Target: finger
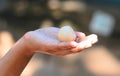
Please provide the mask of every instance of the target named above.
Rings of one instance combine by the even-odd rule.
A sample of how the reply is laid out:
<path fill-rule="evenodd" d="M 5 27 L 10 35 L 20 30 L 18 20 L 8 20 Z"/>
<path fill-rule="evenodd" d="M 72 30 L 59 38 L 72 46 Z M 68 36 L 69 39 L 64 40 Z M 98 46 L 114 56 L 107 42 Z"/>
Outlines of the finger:
<path fill-rule="evenodd" d="M 61 42 L 58 46 L 58 48 L 62 49 L 66 49 L 73 48 L 77 46 L 77 43 L 74 41 L 70 41 L 72 42 Z"/>
<path fill-rule="evenodd" d="M 91 35 L 90 35 L 86 37 L 85 38 L 84 40 L 77 44 L 79 45 L 71 51 L 74 51 L 75 52 L 83 50 L 92 46 L 92 44 L 96 43 L 98 40 L 97 35 L 93 34 Z"/>
<path fill-rule="evenodd" d="M 83 50 L 92 46 L 91 40 L 90 42 L 89 39 L 85 39 L 87 40 L 84 40 L 79 43 L 78 43 L 77 47 L 72 49 L 71 51 L 75 52 L 79 51 L 78 52 Z"/>
<path fill-rule="evenodd" d="M 76 44 L 77 46 L 73 48 L 70 48 L 67 50 L 72 51 L 68 53 L 77 53 L 83 50 L 92 46 L 92 44 L 96 43 L 98 41 L 97 36 L 98 35 L 93 34 L 91 35 L 90 35 L 84 38 L 82 42 L 81 40 L 81 42 Z"/>
<path fill-rule="evenodd" d="M 93 44 L 97 42 L 98 40 L 98 39 L 97 35 L 93 34 L 90 35 L 86 37 L 88 41 L 89 41 Z"/>
<path fill-rule="evenodd" d="M 79 50 L 83 50 L 92 46 L 91 42 L 87 40 L 83 40 L 85 41 L 80 42 L 77 47 L 78 52 Z"/>
<path fill-rule="evenodd" d="M 81 41 L 82 41 L 83 38 L 85 38 L 85 33 L 80 32 L 76 32 L 76 34 L 77 36 L 75 41 L 79 43 Z"/>
<path fill-rule="evenodd" d="M 78 48 L 81 49 L 87 48 L 92 46 L 92 44 L 96 43 L 98 40 L 97 35 L 93 34 L 90 35 L 85 37 L 84 38 L 79 44 L 78 42 Z"/>
<path fill-rule="evenodd" d="M 85 33 L 81 32 L 76 32 L 77 36 L 80 38 L 84 38 L 86 36 Z"/>
<path fill-rule="evenodd" d="M 65 56 L 66 55 L 78 53 L 86 48 L 90 47 L 91 45 L 90 41 L 89 44 L 86 45 L 85 42 L 82 42 L 81 45 L 85 44 L 83 45 L 85 46 L 80 46 L 80 45 L 77 47 L 64 49 L 64 50 L 53 52 L 56 54 L 54 55 L 61 56 Z"/>

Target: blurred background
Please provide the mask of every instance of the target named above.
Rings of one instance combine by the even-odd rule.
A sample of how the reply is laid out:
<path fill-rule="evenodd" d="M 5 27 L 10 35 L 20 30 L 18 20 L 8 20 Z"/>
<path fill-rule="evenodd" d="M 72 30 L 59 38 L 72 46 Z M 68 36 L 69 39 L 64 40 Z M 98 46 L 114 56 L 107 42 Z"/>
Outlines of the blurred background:
<path fill-rule="evenodd" d="M 87 34 L 88 35 L 92 33 L 98 34 L 99 42 L 92 47 L 81 52 L 77 54 L 70 55 L 63 57 L 58 57 L 41 54 L 35 54 L 34 56 L 21 75 L 22 76 L 120 76 L 120 23 L 120 0 L 0 0 L 0 57 L 4 56 L 8 49 L 12 47 L 12 46 L 20 37 L 24 35 L 25 32 L 33 30 L 44 27 L 48 27 L 52 26 L 57 27 L 61 27 L 65 25 L 69 25 L 75 29 L 73 30 L 81 31 Z"/>

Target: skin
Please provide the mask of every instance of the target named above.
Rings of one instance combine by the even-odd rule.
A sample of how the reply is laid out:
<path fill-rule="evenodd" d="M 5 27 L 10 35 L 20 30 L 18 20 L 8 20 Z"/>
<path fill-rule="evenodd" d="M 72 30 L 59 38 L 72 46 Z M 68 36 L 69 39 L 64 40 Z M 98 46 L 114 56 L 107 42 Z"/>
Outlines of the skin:
<path fill-rule="evenodd" d="M 77 37 L 75 41 L 67 42 L 60 42 L 57 36 L 58 34 L 59 28 L 51 27 L 47 27 L 49 28 L 44 28 L 33 31 L 28 32 L 15 43 L 14 45 L 5 56 L 1 58 L 0 63 L 0 76 L 19 76 L 26 66 L 32 57 L 36 52 L 52 55 L 59 56 L 63 56 L 75 53 L 77 53 L 83 50 L 92 46 L 92 44 L 96 43 L 97 41 L 97 37 L 98 36 L 94 35 L 85 36 L 85 34 L 81 32 L 76 32 Z"/>

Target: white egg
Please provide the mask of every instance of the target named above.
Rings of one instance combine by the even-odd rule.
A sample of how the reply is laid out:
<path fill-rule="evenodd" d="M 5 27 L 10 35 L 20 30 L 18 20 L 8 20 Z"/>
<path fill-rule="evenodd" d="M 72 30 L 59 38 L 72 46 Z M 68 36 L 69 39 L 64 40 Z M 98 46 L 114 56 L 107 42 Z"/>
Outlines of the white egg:
<path fill-rule="evenodd" d="M 58 37 L 60 41 L 66 42 L 70 41 L 74 41 L 76 37 L 76 35 L 73 29 L 69 26 L 64 26 L 59 30 L 58 35 Z"/>

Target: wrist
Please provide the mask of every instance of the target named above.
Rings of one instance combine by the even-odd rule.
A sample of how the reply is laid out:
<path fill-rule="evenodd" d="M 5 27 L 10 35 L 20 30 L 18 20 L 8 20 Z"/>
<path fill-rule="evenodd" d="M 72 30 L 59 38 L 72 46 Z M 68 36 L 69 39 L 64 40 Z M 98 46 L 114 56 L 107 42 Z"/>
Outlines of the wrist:
<path fill-rule="evenodd" d="M 28 38 L 26 37 L 26 33 L 19 41 L 19 44 L 24 47 L 22 48 L 25 50 L 22 50 L 26 53 L 25 54 L 29 55 L 34 54 L 33 50 L 35 49 L 31 46 L 31 43 L 30 43 Z"/>
<path fill-rule="evenodd" d="M 35 53 L 33 51 L 34 49 L 31 45 L 27 36 L 27 34 L 26 34 L 18 40 L 12 48 L 13 49 L 17 49 L 15 50 L 19 53 L 21 53 L 25 55 L 33 55 Z"/>
<path fill-rule="evenodd" d="M 24 47 L 28 50 L 25 50 L 31 54 L 34 54 L 37 49 L 34 43 L 33 33 L 34 35 L 33 31 L 32 31 L 25 33 L 25 35 L 21 38 L 21 42 L 25 43 L 24 44 Z"/>

